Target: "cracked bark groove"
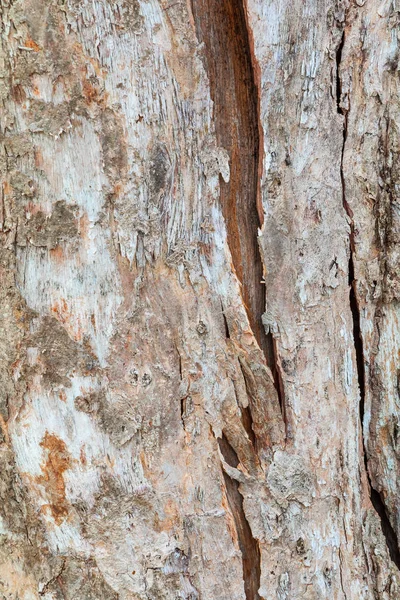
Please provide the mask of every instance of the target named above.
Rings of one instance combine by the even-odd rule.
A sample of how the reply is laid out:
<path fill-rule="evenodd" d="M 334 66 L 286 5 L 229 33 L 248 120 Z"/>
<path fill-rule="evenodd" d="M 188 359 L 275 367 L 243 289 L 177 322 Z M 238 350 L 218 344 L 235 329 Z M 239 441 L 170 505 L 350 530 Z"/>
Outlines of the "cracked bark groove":
<path fill-rule="evenodd" d="M 362 334 L 360 324 L 360 312 L 357 297 L 357 283 L 354 265 L 355 241 L 355 234 L 354 215 L 346 199 L 345 178 L 343 168 L 343 163 L 348 132 L 348 109 L 343 109 L 340 104 L 342 87 L 340 73 L 343 48 L 346 40 L 344 30 L 336 54 L 336 87 L 337 113 L 343 116 L 343 141 L 340 165 L 340 175 L 342 186 L 342 192 L 343 206 L 350 222 L 348 280 L 350 290 L 349 295 L 350 308 L 353 321 L 353 332 L 360 400 L 359 407 L 360 415 L 362 446 L 365 472 L 367 476 L 371 503 L 375 510 L 380 520 L 383 534 L 385 538 L 391 559 L 400 571 L 400 548 L 397 536 L 388 516 L 384 501 L 378 491 L 373 487 L 368 467 L 367 452 L 365 444 L 364 431 L 365 403 L 365 360 Z"/>
<path fill-rule="evenodd" d="M 230 162 L 230 179 L 228 183 L 220 179 L 220 197 L 234 269 L 242 287 L 242 295 L 251 327 L 272 371 L 284 421 L 285 411 L 282 380 L 276 357 L 277 349 L 271 333 L 266 334 L 261 319 L 265 309 L 265 289 L 263 283 L 263 267 L 258 244 L 258 230 L 262 224 L 263 215 L 260 198 L 260 184 L 263 154 L 259 109 L 259 91 L 255 73 L 254 57 L 247 22 L 245 0 L 190 0 L 198 37 L 205 45 L 206 65 L 214 107 L 214 116 L 217 144 L 228 151 Z M 224 472 L 224 479 L 229 505 L 234 517 L 243 561 L 243 575 L 247 600 L 259 600 L 258 590 L 260 585 L 260 554 L 257 541 L 253 537 L 243 509 L 239 485 Z M 254 446 L 254 435 L 252 431 L 251 409 L 242 409 L 243 424 Z M 218 443 L 227 462 L 231 465 L 233 451 L 224 436 Z M 226 332 L 229 339 L 229 331 L 225 320 Z"/>
<path fill-rule="evenodd" d="M 260 102 L 259 75 L 246 16 L 246 0 L 191 0 L 192 13 L 194 17 L 198 39 L 205 44 L 206 71 L 209 77 L 211 95 L 213 102 L 217 143 L 228 151 L 230 162 L 230 182 L 224 182 L 220 177 L 220 199 L 227 229 L 228 242 L 235 272 L 242 286 L 242 295 L 251 327 L 272 371 L 284 421 L 286 422 L 283 383 L 278 363 L 276 343 L 270 331 L 266 334 L 261 317 L 265 310 L 265 291 L 263 266 L 258 243 L 258 231 L 263 222 L 260 187 L 263 157 L 263 134 L 260 122 Z"/>
<path fill-rule="evenodd" d="M 243 499 L 239 489 L 239 483 L 232 478 L 224 471 L 223 473 L 228 503 L 234 519 L 243 563 L 243 575 L 246 600 L 260 600 L 258 592 L 260 585 L 260 552 L 258 544 L 253 536 L 243 508 Z M 218 440 L 219 447 L 226 463 L 232 467 L 237 468 L 239 464 L 239 460 L 234 450 L 230 445 L 224 433 Z"/>

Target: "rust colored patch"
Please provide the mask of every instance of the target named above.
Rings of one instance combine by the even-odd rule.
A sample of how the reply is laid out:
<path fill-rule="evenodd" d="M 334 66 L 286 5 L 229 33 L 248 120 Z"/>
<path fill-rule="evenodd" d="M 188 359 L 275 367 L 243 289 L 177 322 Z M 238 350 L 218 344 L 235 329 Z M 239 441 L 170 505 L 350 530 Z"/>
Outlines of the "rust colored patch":
<path fill-rule="evenodd" d="M 118 197 L 120 196 L 124 189 L 124 186 L 120 183 L 118 182 L 114 185 L 113 190 L 113 196 Z"/>
<path fill-rule="evenodd" d="M 239 542 L 235 522 L 231 512 L 229 506 L 226 494 L 224 487 L 221 491 L 222 495 L 221 499 L 221 503 L 222 507 L 225 512 L 225 517 L 229 533 L 236 549 L 239 549 Z"/>
<path fill-rule="evenodd" d="M 12 189 L 10 184 L 7 180 L 3 182 L 3 191 L 5 195 L 9 195 L 12 191 Z"/>
<path fill-rule="evenodd" d="M 96 75 L 101 78 L 104 79 L 106 73 L 104 68 L 100 64 L 98 60 L 92 57 L 87 56 L 81 43 L 75 41 L 72 46 L 74 52 L 78 59 L 81 60 L 83 65 L 90 63 L 94 70 Z"/>
<path fill-rule="evenodd" d="M 90 225 L 90 221 L 87 214 L 85 212 L 79 219 L 79 231 L 81 238 L 86 239 L 88 238 L 89 231 Z"/>
<path fill-rule="evenodd" d="M 43 157 L 41 149 L 39 147 L 35 147 L 34 152 L 35 167 L 38 169 L 42 169 L 44 165 Z"/>
<path fill-rule="evenodd" d="M 0 415 L 0 429 L 3 435 L 4 441 L 5 439 L 6 444 L 10 444 L 10 440 L 8 430 L 8 426 L 5 420 L 1 414 Z"/>
<path fill-rule="evenodd" d="M 59 397 L 61 401 L 66 402 L 67 398 L 66 394 L 64 390 L 61 390 L 59 393 Z"/>
<path fill-rule="evenodd" d="M 24 46 L 28 48 L 30 48 L 36 52 L 38 52 L 42 49 L 40 47 L 35 41 L 28 37 L 25 41 Z"/>
<path fill-rule="evenodd" d="M 85 451 L 85 449 L 84 445 L 82 445 L 80 451 L 80 460 L 83 465 L 86 465 L 87 463 L 87 459 Z"/>
<path fill-rule="evenodd" d="M 58 245 L 54 249 L 50 249 L 50 255 L 51 257 L 54 261 L 59 263 L 63 261 L 64 257 L 64 252 L 62 247 Z M 53 308 L 52 310 L 53 312 L 57 312 L 57 310 Z"/>
<path fill-rule="evenodd" d="M 77 342 L 81 342 L 83 338 L 83 332 L 80 320 L 78 316 L 74 321 L 74 316 L 72 311 L 72 307 L 62 298 L 51 307 L 51 311 L 57 319 L 65 328 L 70 338 Z M 92 353 L 90 346 L 87 346 L 91 355 Z M 63 257 L 62 249 L 60 256 Z"/>
<path fill-rule="evenodd" d="M 164 512 L 165 518 L 160 519 L 159 515 L 155 514 L 154 525 L 156 530 L 160 532 L 169 532 L 175 527 L 179 526 L 179 510 L 177 504 L 173 500 L 169 499 L 166 503 L 164 507 Z"/>
<path fill-rule="evenodd" d="M 46 433 L 40 445 L 47 451 L 47 455 L 46 462 L 41 466 L 43 475 L 37 478 L 37 482 L 44 486 L 49 502 L 48 506 L 55 521 L 58 525 L 65 519 L 68 514 L 69 505 L 66 499 L 64 476 L 64 472 L 70 468 L 71 464 L 70 456 L 64 441 L 57 437 L 57 436 L 46 431 Z"/>
<path fill-rule="evenodd" d="M 29 201 L 26 207 L 25 212 L 27 216 L 28 214 L 31 216 L 41 212 L 41 208 L 39 205 L 35 204 L 31 201 Z"/>
<path fill-rule="evenodd" d="M 26 99 L 26 94 L 24 89 L 22 85 L 18 84 L 12 87 L 12 96 L 15 101 L 16 102 L 20 104 L 24 102 Z"/>
<path fill-rule="evenodd" d="M 58 319 L 59 320 L 64 323 L 65 322 L 70 318 L 71 314 L 69 310 L 68 305 L 65 299 L 61 298 L 59 302 L 54 305 L 51 309 L 52 312 L 57 315 Z"/>
<path fill-rule="evenodd" d="M 87 103 L 89 104 L 93 102 L 97 102 L 98 100 L 98 89 L 87 80 L 86 79 L 82 81 L 83 94 Z"/>
<path fill-rule="evenodd" d="M 140 452 L 140 460 L 143 470 L 144 475 L 146 479 L 151 480 L 153 474 L 149 467 L 147 460 L 146 455 L 143 449 Z"/>

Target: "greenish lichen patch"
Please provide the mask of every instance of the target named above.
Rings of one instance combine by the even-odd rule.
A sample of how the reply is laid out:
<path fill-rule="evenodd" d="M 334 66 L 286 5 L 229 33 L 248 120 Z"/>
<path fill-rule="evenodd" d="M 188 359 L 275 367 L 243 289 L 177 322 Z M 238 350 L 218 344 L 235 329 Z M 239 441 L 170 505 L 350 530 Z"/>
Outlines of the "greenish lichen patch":
<path fill-rule="evenodd" d="M 168 175 L 171 169 L 171 162 L 165 145 L 161 143 L 157 143 L 153 149 L 150 156 L 149 179 L 149 190 L 151 199 L 156 205 L 163 191 L 165 191 L 168 185 Z"/>
<path fill-rule="evenodd" d="M 96 362 L 92 355 L 80 344 L 71 338 L 68 334 L 66 330 L 56 318 L 47 316 L 42 319 L 38 328 L 35 332 L 31 334 L 28 340 L 28 346 L 34 348 L 38 349 L 39 360 L 43 367 L 43 382 L 48 385 L 53 386 L 63 385 L 69 387 L 70 383 L 68 376 L 74 372 L 83 372 L 92 371 L 96 366 Z"/>
<path fill-rule="evenodd" d="M 144 19 L 141 13 L 140 4 L 139 0 L 121 0 L 123 1 L 119 4 L 112 2 L 118 19 L 118 25 L 125 30 L 135 34 L 139 34 L 143 31 L 144 23 Z"/>
<path fill-rule="evenodd" d="M 15 253 L 11 250 L 2 249 L 0 256 L 0 414 L 7 422 L 10 408 L 14 409 L 24 393 L 26 383 L 23 377 L 16 379 L 13 375 L 13 365 L 23 358 L 24 353 L 22 343 L 26 328 L 29 322 L 30 314 L 15 285 Z M 4 442 L 5 431 L 0 435 Z"/>
<path fill-rule="evenodd" d="M 84 559 L 68 557 L 64 560 L 58 572 L 44 587 L 41 593 L 49 594 L 55 600 L 75 600 L 79 599 L 92 600 L 118 600 L 118 594 L 112 590 L 103 577 L 94 559 Z"/>
<path fill-rule="evenodd" d="M 18 169 L 21 157 L 29 157 L 33 156 L 33 151 L 34 149 L 30 134 L 22 133 L 10 133 L 5 136 L 0 134 L 0 172 L 4 173 L 13 171 Z"/>
<path fill-rule="evenodd" d="M 24 172 L 20 171 L 12 171 L 10 174 L 10 184 L 13 190 L 14 196 L 19 197 L 23 196 L 29 198 L 34 197 L 35 193 L 35 186 L 32 178 Z"/>
<path fill-rule="evenodd" d="M 23 246 L 29 243 L 35 246 L 53 249 L 62 241 L 70 240 L 78 237 L 78 227 L 76 215 L 77 209 L 75 205 L 70 206 L 63 201 L 57 201 L 54 206 L 52 213 L 48 215 L 41 211 L 36 212 L 19 227 L 17 239 L 18 245 Z"/>
<path fill-rule="evenodd" d="M 82 101 L 75 99 L 69 101 L 55 104 L 38 100 L 32 101 L 31 100 L 28 113 L 29 125 L 29 130 L 33 133 L 43 133 L 57 137 L 72 128 L 74 116 L 87 116 L 86 109 Z"/>
<path fill-rule="evenodd" d="M 52 573 L 58 571 L 61 563 L 60 557 L 53 555 L 47 551 L 47 544 L 45 538 L 44 526 L 37 517 L 37 513 L 29 501 L 27 490 L 17 472 L 14 455 L 11 448 L 3 445 L 0 454 L 0 521 L 2 525 L 0 536 L 0 564 L 8 563 L 11 570 L 13 561 L 17 568 L 18 577 L 22 576 L 23 572 L 30 575 L 38 581 L 47 581 L 52 577 Z M 0 594 L 2 598 L 7 585 L 2 576 L 0 580 Z M 22 596 L 11 596 L 14 598 Z"/>
<path fill-rule="evenodd" d="M 136 415 L 130 399 L 120 395 L 106 395 L 104 391 L 94 392 L 87 395 L 76 397 L 74 403 L 76 409 L 87 414 L 92 414 L 96 420 L 100 428 L 109 436 L 111 440 L 116 446 L 121 447 L 130 440 L 137 432 L 140 428 L 140 421 Z"/>
<path fill-rule="evenodd" d="M 101 131 L 100 138 L 103 156 L 104 170 L 106 174 L 112 182 L 119 182 L 124 180 L 127 174 L 128 160 L 126 138 L 121 117 L 110 108 L 106 108 L 101 114 L 100 120 L 101 124 Z"/>
<path fill-rule="evenodd" d="M 315 491 L 315 485 L 312 473 L 306 465 L 302 457 L 284 452 L 279 450 L 275 452 L 274 459 L 270 467 L 267 478 L 267 484 L 274 497 L 278 502 L 297 501 L 306 506 L 310 505 Z"/>

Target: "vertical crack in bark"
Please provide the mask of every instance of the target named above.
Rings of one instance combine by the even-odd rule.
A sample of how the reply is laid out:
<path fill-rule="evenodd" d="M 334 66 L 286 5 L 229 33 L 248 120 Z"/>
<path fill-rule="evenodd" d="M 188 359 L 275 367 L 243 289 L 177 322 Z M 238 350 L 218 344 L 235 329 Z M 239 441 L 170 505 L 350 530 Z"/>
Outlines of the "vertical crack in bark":
<path fill-rule="evenodd" d="M 251 326 L 260 345 L 266 346 L 262 336 L 261 315 L 264 311 L 264 292 L 262 284 L 263 270 L 257 240 L 260 217 L 257 207 L 257 197 L 259 193 L 259 174 L 260 148 L 258 91 L 256 86 L 243 0 L 192 0 L 192 8 L 199 40 L 204 42 L 206 59 L 212 97 L 214 104 L 214 119 L 216 130 L 217 143 L 228 151 L 230 159 L 230 180 L 227 184 L 221 179 L 221 203 L 227 229 L 228 241 L 236 274 L 242 285 L 242 293 Z"/>
<path fill-rule="evenodd" d="M 239 483 L 233 479 L 223 470 L 224 480 L 228 502 L 235 524 L 240 549 L 242 556 L 244 585 L 246 600 L 261 600 L 258 592 L 260 585 L 261 570 L 260 557 L 260 549 L 257 541 L 253 536 L 243 508 L 243 499 L 239 489 Z M 220 450 L 227 464 L 235 468 L 239 465 L 239 460 L 235 451 L 229 443 L 224 433 L 218 440 Z"/>
<path fill-rule="evenodd" d="M 274 384 L 277 392 L 280 407 L 285 429 L 285 433 L 286 441 L 291 435 L 287 417 L 285 399 L 284 383 L 283 382 L 281 365 L 278 353 L 277 342 L 270 332 L 267 335 L 269 341 L 272 354 L 271 362 L 268 363 L 271 369 L 274 380 Z"/>
<path fill-rule="evenodd" d="M 272 372 L 283 415 L 284 411 L 283 383 L 276 360 L 276 348 L 272 335 L 265 332 L 261 317 L 265 310 L 265 289 L 263 281 L 264 270 L 258 243 L 258 230 L 263 221 L 260 190 L 263 154 L 263 131 L 260 119 L 260 83 L 259 68 L 254 55 L 253 42 L 248 25 L 245 0 L 191 0 L 192 9 L 198 40 L 204 43 L 207 72 L 209 76 L 211 93 L 214 104 L 214 115 L 217 143 L 228 151 L 230 159 L 230 180 L 227 184 L 220 178 L 220 198 L 227 231 L 228 242 L 235 271 L 242 286 L 242 296 L 252 330 Z"/>
<path fill-rule="evenodd" d="M 230 339 L 230 335 L 228 323 L 227 318 L 225 313 L 225 309 L 221 299 L 221 307 L 224 325 L 225 335 L 226 339 Z"/>
<path fill-rule="evenodd" d="M 245 407 L 241 407 L 241 421 L 252 444 L 254 449 L 256 449 L 256 437 L 253 428 L 253 421 L 251 413 L 251 410 L 249 406 Z"/>
<path fill-rule="evenodd" d="M 400 551 L 397 536 L 388 516 L 385 504 L 379 492 L 373 486 L 368 467 L 367 453 L 365 444 L 364 429 L 365 395 L 365 367 L 363 342 L 360 319 L 360 313 L 357 296 L 357 281 L 355 275 L 354 255 L 355 251 L 355 234 L 354 215 L 346 199 L 346 193 L 344 171 L 344 156 L 348 130 L 348 110 L 341 106 L 342 87 L 340 73 L 340 69 L 345 38 L 344 30 L 336 54 L 336 84 L 337 112 L 344 116 L 343 129 L 343 140 L 341 154 L 340 173 L 342 189 L 342 198 L 343 206 L 350 220 L 348 282 L 350 287 L 349 300 L 353 323 L 353 334 L 360 398 L 359 408 L 360 414 L 362 444 L 364 464 L 370 491 L 370 500 L 380 520 L 383 534 L 385 538 L 390 557 L 394 564 L 400 569 Z"/>

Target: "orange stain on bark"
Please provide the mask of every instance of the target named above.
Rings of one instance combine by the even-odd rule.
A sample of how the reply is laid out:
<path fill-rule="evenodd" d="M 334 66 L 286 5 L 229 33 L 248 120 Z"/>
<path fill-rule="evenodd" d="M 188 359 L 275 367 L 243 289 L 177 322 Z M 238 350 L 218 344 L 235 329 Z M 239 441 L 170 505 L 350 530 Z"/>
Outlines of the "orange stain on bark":
<path fill-rule="evenodd" d="M 35 167 L 39 169 L 42 169 L 44 165 L 43 157 L 41 149 L 39 147 L 35 147 L 34 152 Z"/>
<path fill-rule="evenodd" d="M 87 80 L 86 79 L 82 81 L 83 94 L 87 103 L 89 104 L 93 102 L 97 102 L 99 98 L 98 89 L 94 86 Z"/>
<path fill-rule="evenodd" d="M 180 522 L 179 509 L 177 505 L 173 500 L 169 499 L 166 503 L 164 507 L 164 512 L 165 518 L 161 519 L 156 513 L 154 524 L 157 531 L 162 532 L 169 532 L 176 527 L 178 527 Z"/>
<path fill-rule="evenodd" d="M 67 398 L 66 394 L 64 390 L 61 390 L 59 393 L 59 397 L 61 401 L 66 402 Z"/>
<path fill-rule="evenodd" d="M 90 226 L 90 221 L 86 213 L 80 217 L 79 220 L 79 230 L 81 238 L 85 239 L 89 238 L 88 237 Z"/>
<path fill-rule="evenodd" d="M 50 250 L 50 255 L 53 260 L 58 263 L 62 262 L 64 258 L 64 253 L 63 248 L 59 245 L 54 248 Z M 57 312 L 53 307 L 53 312 Z"/>
<path fill-rule="evenodd" d="M 26 215 L 28 212 L 31 216 L 37 213 L 42 211 L 42 207 L 39 206 L 39 205 L 32 203 L 34 202 L 29 201 L 27 204 L 25 211 Z"/>
<path fill-rule="evenodd" d="M 231 510 L 228 504 L 226 493 L 224 489 L 221 490 L 222 493 L 221 502 L 222 507 L 225 512 L 225 517 L 229 533 L 236 549 L 239 549 L 239 543 L 237 531 L 234 519 L 232 515 Z"/>
<path fill-rule="evenodd" d="M 83 466 L 87 464 L 87 459 L 85 451 L 85 447 L 86 446 L 82 445 L 80 451 L 80 460 Z"/>
<path fill-rule="evenodd" d="M 30 48 L 36 52 L 40 51 L 41 49 L 40 47 L 35 41 L 28 37 L 25 41 L 24 46 L 28 48 Z"/>
<path fill-rule="evenodd" d="M 71 458 L 66 446 L 65 442 L 53 434 L 46 433 L 40 445 L 47 451 L 47 457 L 45 462 L 41 467 L 43 474 L 37 478 L 37 482 L 44 486 L 49 502 L 48 507 L 57 526 L 67 517 L 69 509 L 69 505 L 66 498 L 66 491 L 65 487 L 64 474 L 71 466 Z"/>
<path fill-rule="evenodd" d="M 12 189 L 10 184 L 6 179 L 3 183 L 3 191 L 5 195 L 9 195 L 12 191 Z"/>

